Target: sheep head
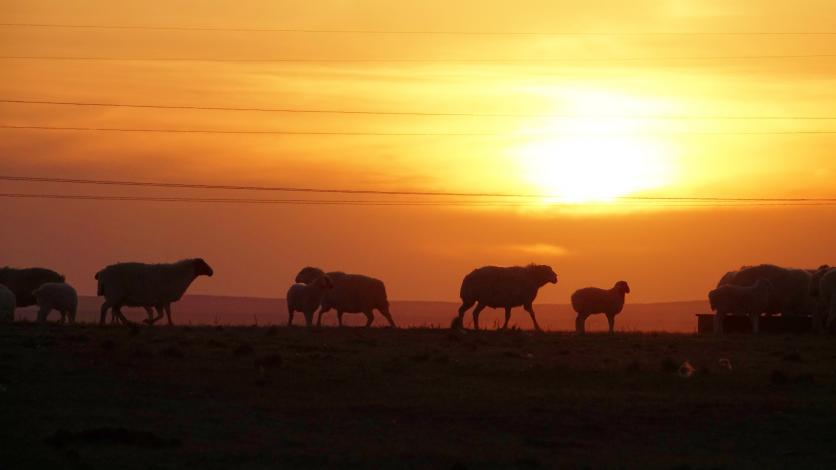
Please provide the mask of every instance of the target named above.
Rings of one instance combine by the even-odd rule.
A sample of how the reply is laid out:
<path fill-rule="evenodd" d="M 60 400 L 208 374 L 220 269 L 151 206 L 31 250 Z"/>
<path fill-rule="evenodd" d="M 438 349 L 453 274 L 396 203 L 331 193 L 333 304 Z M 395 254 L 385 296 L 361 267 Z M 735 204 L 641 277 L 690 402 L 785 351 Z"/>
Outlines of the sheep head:
<path fill-rule="evenodd" d="M 557 275 L 549 265 L 542 265 L 530 264 L 527 268 L 532 276 L 536 281 L 538 285 L 542 286 L 548 283 L 556 284 L 558 282 Z"/>
<path fill-rule="evenodd" d="M 325 272 L 318 268 L 309 266 L 302 269 L 297 275 L 295 279 L 296 283 L 310 284 L 320 278 L 325 276 Z"/>
<path fill-rule="evenodd" d="M 630 293 L 630 288 L 627 282 L 622 280 L 623 281 L 619 281 L 615 284 L 614 289 L 621 292 L 625 294 Z"/>
<path fill-rule="evenodd" d="M 213 269 L 201 258 L 195 258 L 192 262 L 195 273 L 196 276 L 205 275 L 209 277 L 212 277 L 214 273 Z"/>
<path fill-rule="evenodd" d="M 328 290 L 333 288 L 333 283 L 328 275 L 323 275 L 315 280 L 313 284 L 323 290 Z"/>

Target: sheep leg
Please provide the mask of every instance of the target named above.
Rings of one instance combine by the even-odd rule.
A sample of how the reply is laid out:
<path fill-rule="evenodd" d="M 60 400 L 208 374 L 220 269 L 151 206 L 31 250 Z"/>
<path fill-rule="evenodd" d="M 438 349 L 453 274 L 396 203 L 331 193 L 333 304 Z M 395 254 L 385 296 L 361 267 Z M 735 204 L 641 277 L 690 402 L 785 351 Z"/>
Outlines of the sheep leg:
<path fill-rule="evenodd" d="M 147 306 L 144 307 L 148 318 L 145 320 L 143 320 L 144 323 L 149 324 L 149 325 L 154 323 L 154 317 L 153 312 L 151 307 Z"/>
<path fill-rule="evenodd" d="M 164 307 L 168 323 L 169 326 L 173 326 L 173 324 L 171 314 L 171 308 L 170 304 L 165 304 Z"/>
<path fill-rule="evenodd" d="M 542 332 L 542 330 L 538 323 L 536 319 L 535 313 L 531 304 L 527 304 L 525 305 L 524 306 L 525 310 L 530 314 L 532 321 L 536 331 L 541 332 Z"/>
<path fill-rule="evenodd" d="M 77 313 L 76 308 L 72 308 L 74 309 L 70 309 L 68 312 L 70 323 L 74 324 L 76 319 L 76 315 Z"/>
<path fill-rule="evenodd" d="M 613 315 L 609 315 L 608 313 L 607 318 L 608 322 L 609 332 L 610 335 L 614 334 L 614 322 L 615 316 Z"/>
<path fill-rule="evenodd" d="M 458 321 L 459 325 L 463 325 L 463 315 L 477 302 L 474 300 L 464 300 L 458 311 Z"/>
<path fill-rule="evenodd" d="M 312 310 L 311 311 L 307 311 L 303 312 L 303 314 L 305 318 L 306 326 L 310 329 L 313 325 L 313 317 L 315 312 L 316 311 Z"/>
<path fill-rule="evenodd" d="M 507 329 L 511 316 L 511 312 L 512 308 L 510 307 L 505 307 L 505 318 L 504 323 L 502 327 L 503 330 Z"/>
<path fill-rule="evenodd" d="M 363 312 L 366 316 L 367 320 L 366 327 L 370 327 L 374 321 L 374 317 L 373 310 L 369 310 L 364 312 Z"/>
<path fill-rule="evenodd" d="M 65 324 L 67 321 L 67 312 L 64 310 L 59 311 L 59 312 L 61 316 L 60 322 L 61 324 Z"/>
<path fill-rule="evenodd" d="M 155 323 L 163 318 L 164 312 L 164 307 L 162 306 L 156 306 L 155 309 L 157 313 L 156 317 L 153 319 L 152 324 Z"/>
<path fill-rule="evenodd" d="M 45 306 L 41 306 L 38 312 L 37 317 L 37 322 L 42 323 L 46 322 L 48 315 L 49 314 L 51 310 L 49 307 Z"/>
<path fill-rule="evenodd" d="M 317 327 L 320 327 L 323 314 L 328 311 L 330 310 L 330 308 L 326 309 L 323 305 L 323 307 L 321 307 L 318 313 L 317 323 Z M 339 317 L 339 310 L 338 312 L 338 319 Z M 340 326 L 342 326 L 341 321 L 340 322 Z"/>
<path fill-rule="evenodd" d="M 112 312 L 112 321 L 119 321 L 119 323 L 126 324 L 131 323 L 127 319 L 121 312 L 121 305 L 113 305 Z"/>
<path fill-rule="evenodd" d="M 108 309 L 112 306 L 106 301 L 102 304 L 100 311 L 101 311 L 100 324 L 100 325 L 104 325 L 106 322 L 107 313 Z"/>
<path fill-rule="evenodd" d="M 338 326 L 342 328 L 343 324 L 342 320 L 344 312 L 340 310 L 338 310 L 336 315 L 337 315 L 338 322 Z"/>
<path fill-rule="evenodd" d="M 587 314 L 581 314 L 579 313 L 576 318 L 576 333 L 579 334 L 584 334 L 585 332 L 585 322 L 588 316 Z"/>
<path fill-rule="evenodd" d="M 384 307 L 378 309 L 382 315 L 386 318 L 389 323 L 390 327 L 395 328 L 396 326 L 388 309 L 388 307 Z"/>
<path fill-rule="evenodd" d="M 292 309 L 288 309 L 289 316 L 288 319 L 288 327 L 292 326 L 293 322 L 294 315 L 294 311 Z"/>
<path fill-rule="evenodd" d="M 472 316 L 473 314 L 473 324 L 474 330 L 479 330 L 479 321 L 478 323 L 479 316 L 481 312 L 485 307 L 485 305 L 480 302 L 476 306 L 476 307 L 473 311 Z"/>

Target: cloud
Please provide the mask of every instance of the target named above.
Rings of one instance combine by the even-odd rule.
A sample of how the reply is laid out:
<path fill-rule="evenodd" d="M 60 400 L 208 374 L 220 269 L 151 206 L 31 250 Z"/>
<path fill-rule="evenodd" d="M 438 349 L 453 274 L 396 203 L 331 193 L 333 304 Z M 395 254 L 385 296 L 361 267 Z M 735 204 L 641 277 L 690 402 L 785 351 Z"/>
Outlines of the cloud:
<path fill-rule="evenodd" d="M 569 256 L 573 254 L 568 248 L 562 246 L 543 243 L 535 243 L 533 244 L 527 244 L 511 245 L 507 247 L 508 249 L 522 253 L 539 255 L 560 256 Z"/>

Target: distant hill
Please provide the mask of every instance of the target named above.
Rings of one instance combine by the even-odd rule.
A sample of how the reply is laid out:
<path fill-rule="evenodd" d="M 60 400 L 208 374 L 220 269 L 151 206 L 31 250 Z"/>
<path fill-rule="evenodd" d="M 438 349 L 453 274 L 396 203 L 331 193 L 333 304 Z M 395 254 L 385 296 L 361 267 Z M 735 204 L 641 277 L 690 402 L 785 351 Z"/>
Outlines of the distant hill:
<path fill-rule="evenodd" d="M 286 304 L 284 299 L 196 295 L 185 297 L 172 307 L 175 324 L 281 325 L 287 322 Z M 616 320 L 616 329 L 631 331 L 653 331 L 694 332 L 696 328 L 695 314 L 709 312 L 707 301 L 681 301 L 660 303 L 628 304 Z M 453 302 L 433 301 L 393 301 L 391 308 L 392 314 L 399 326 L 438 326 L 447 327 L 457 311 L 459 304 Z M 544 329 L 555 330 L 573 330 L 575 314 L 568 304 L 542 304 L 535 306 L 538 320 Z M 102 298 L 81 295 L 78 321 L 97 322 Z M 495 328 L 504 318 L 503 311 L 487 309 L 480 315 L 480 322 L 484 327 Z M 513 311 L 511 323 L 525 329 L 531 328 L 530 317 L 521 307 Z M 587 329 L 593 331 L 606 330 L 606 318 L 602 315 L 596 315 L 587 320 Z M 123 312 L 131 319 L 137 321 L 145 318 L 144 310 L 136 308 L 124 308 Z M 361 314 L 347 314 L 343 317 L 348 325 L 364 325 L 365 317 Z M 18 318 L 35 319 L 36 307 L 18 310 Z M 323 325 L 336 325 L 336 313 L 332 311 L 324 314 Z M 305 324 L 302 315 L 296 314 L 295 324 Z M 382 326 L 386 323 L 380 317 L 376 317 L 375 326 Z M 466 317 L 466 325 L 470 325 L 470 313 Z"/>

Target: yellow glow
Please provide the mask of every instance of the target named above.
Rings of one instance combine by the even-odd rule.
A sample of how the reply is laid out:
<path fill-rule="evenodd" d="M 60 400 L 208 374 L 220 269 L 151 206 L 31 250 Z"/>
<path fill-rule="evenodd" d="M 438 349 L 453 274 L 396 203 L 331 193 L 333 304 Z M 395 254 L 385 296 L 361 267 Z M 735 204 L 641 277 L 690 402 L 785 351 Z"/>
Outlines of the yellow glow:
<path fill-rule="evenodd" d="M 582 95 L 573 95 L 573 102 L 569 112 L 583 117 L 555 118 L 535 131 L 552 134 L 545 138 L 537 138 L 512 149 L 511 154 L 518 163 L 524 179 L 552 197 L 546 202 L 591 203 L 608 203 L 619 197 L 671 184 L 674 177 L 673 152 L 663 135 L 653 134 L 648 121 L 624 118 L 622 114 L 632 113 L 637 115 L 655 112 L 650 106 L 642 107 L 637 100 L 615 99 L 611 94 L 605 97 Z M 607 117 L 615 114 L 619 113 L 620 117 Z"/>

